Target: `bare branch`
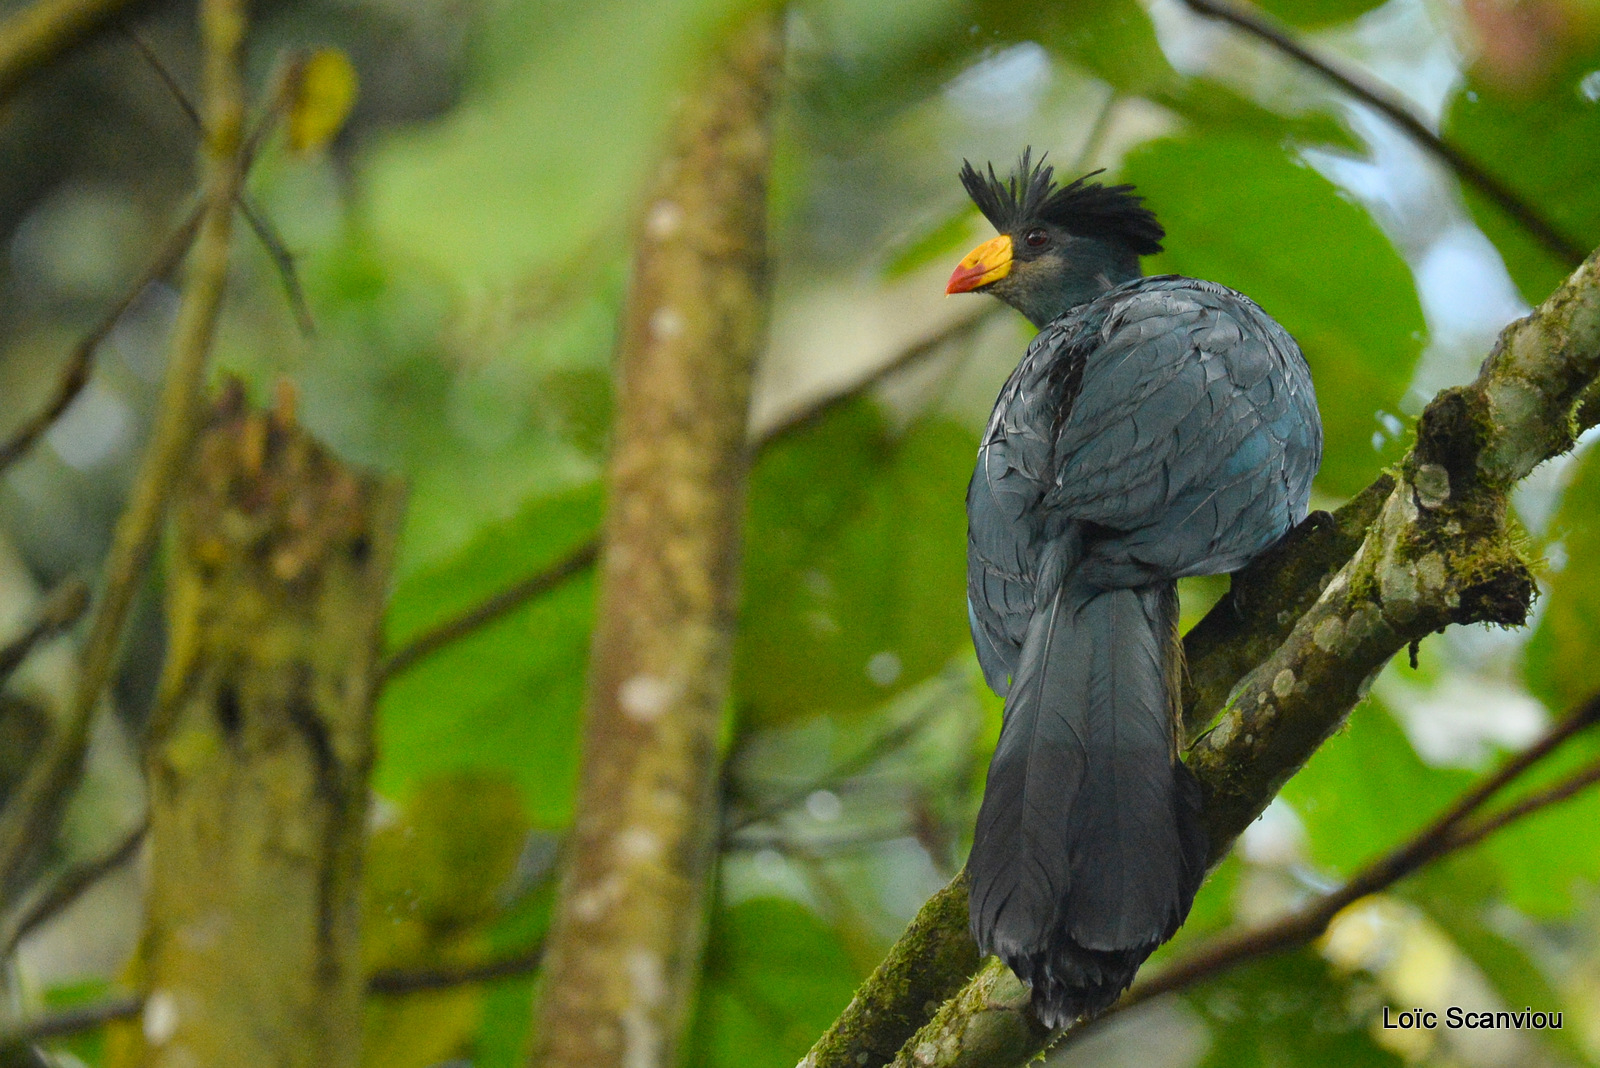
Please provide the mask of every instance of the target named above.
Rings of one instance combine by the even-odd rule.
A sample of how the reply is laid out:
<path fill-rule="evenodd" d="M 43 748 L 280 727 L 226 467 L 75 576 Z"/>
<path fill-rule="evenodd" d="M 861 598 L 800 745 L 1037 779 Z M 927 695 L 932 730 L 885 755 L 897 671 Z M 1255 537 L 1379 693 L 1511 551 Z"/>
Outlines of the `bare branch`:
<path fill-rule="evenodd" d="M 0 24 L 0 105 L 6 103 L 15 91 L 39 70 L 104 27 L 121 12 L 132 4 L 135 0 L 38 0 L 33 4 L 16 12 Z"/>
<path fill-rule="evenodd" d="M 87 586 L 78 579 L 70 579 L 49 593 L 39 607 L 35 621 L 24 633 L 0 648 L 0 687 L 6 682 L 37 644 L 69 627 L 78 620 L 88 607 L 89 593 Z"/>
<path fill-rule="evenodd" d="M 123 996 L 96 1003 L 45 1014 L 0 1031 L 0 1051 L 85 1032 L 121 1020 L 132 1018 L 142 1013 L 145 997 L 141 994 Z"/>
<path fill-rule="evenodd" d="M 1468 184 L 1476 188 L 1570 268 L 1582 262 L 1586 248 L 1563 233 L 1540 212 L 1454 144 L 1432 131 L 1389 90 L 1367 82 L 1363 77 L 1307 49 L 1263 15 L 1239 8 L 1224 0 L 1182 0 L 1192 10 L 1201 15 L 1223 21 L 1254 36 L 1317 73 L 1383 115 Z"/>
<path fill-rule="evenodd" d="M 78 773 L 95 709 L 114 668 L 122 627 L 154 546 L 172 487 L 187 461 L 207 359 L 226 283 L 233 205 L 242 182 L 241 149 L 244 108 L 239 66 L 244 26 L 244 13 L 230 0 L 204 0 L 201 11 L 202 34 L 206 44 L 206 88 L 210 135 L 203 149 L 204 203 L 195 252 L 174 331 L 173 347 L 154 428 L 127 504 L 117 524 L 105 567 L 104 588 L 90 627 L 77 688 L 57 735 L 34 763 L 0 815 L 0 873 L 15 881 L 29 858 L 42 845 Z"/>
<path fill-rule="evenodd" d="M 495 981 L 500 979 L 521 977 L 536 971 L 543 960 L 544 947 L 542 940 L 527 951 L 504 958 L 475 964 L 419 969 L 390 969 L 374 973 L 368 978 L 367 991 L 370 995 L 391 996 L 446 989 L 458 986 Z"/>
<path fill-rule="evenodd" d="M 270 219 L 256 207 L 242 187 L 237 198 L 241 213 L 272 261 L 283 283 L 288 301 L 302 335 L 308 337 L 314 334 L 314 325 L 300 280 L 295 259 Z M 295 82 L 303 73 L 304 61 L 302 54 L 290 51 L 280 63 L 273 90 L 258 125 L 245 140 L 242 168 L 247 174 L 262 143 L 288 106 Z M 205 127 L 199 112 L 160 57 L 131 27 L 124 25 L 120 28 L 163 84 L 197 133 L 205 137 Z"/>
<path fill-rule="evenodd" d="M 562 585 L 569 579 L 588 570 L 596 562 L 599 552 L 599 540 L 591 538 L 544 570 L 520 580 L 483 601 L 414 637 L 386 658 L 381 669 L 382 679 L 387 680 L 405 671 L 422 659 L 494 622 L 526 603 Z"/>
<path fill-rule="evenodd" d="M 481 963 L 428 969 L 392 969 L 373 973 L 367 980 L 366 991 L 369 996 L 387 997 L 437 991 L 461 986 L 521 977 L 536 971 L 542 959 L 542 943 L 522 953 Z M 145 994 L 134 994 L 109 999 L 98 1003 L 44 1014 L 0 1032 L 0 1052 L 13 1047 L 67 1037 L 139 1015 L 143 1010 Z"/>
<path fill-rule="evenodd" d="M 0 960 L 8 959 L 18 944 L 30 933 L 58 915 L 74 902 L 87 890 L 135 856 L 144 840 L 148 825 L 142 822 L 133 828 L 114 846 L 100 856 L 69 869 L 54 880 L 48 891 L 9 920 L 0 941 Z"/>
<path fill-rule="evenodd" d="M 194 240 L 199 228 L 202 212 L 198 207 L 162 247 L 115 306 L 105 314 L 73 349 L 49 401 L 0 447 L 0 472 L 4 470 L 28 451 L 65 411 L 86 385 L 98 347 L 150 284 L 170 274 L 178 265 Z"/>

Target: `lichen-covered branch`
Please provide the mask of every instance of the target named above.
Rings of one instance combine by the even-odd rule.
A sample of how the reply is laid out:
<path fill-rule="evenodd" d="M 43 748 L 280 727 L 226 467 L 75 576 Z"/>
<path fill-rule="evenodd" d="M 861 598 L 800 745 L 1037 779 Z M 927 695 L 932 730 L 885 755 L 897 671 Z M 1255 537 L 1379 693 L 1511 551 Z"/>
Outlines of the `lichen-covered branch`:
<path fill-rule="evenodd" d="M 1591 255 L 1534 314 L 1507 327 L 1473 383 L 1440 393 L 1419 420 L 1416 444 L 1396 471 L 1384 475 L 1333 516 L 1316 516 L 1236 579 L 1236 587 L 1185 640 L 1192 677 L 1184 695 L 1190 728 L 1218 719 L 1187 756 L 1207 795 L 1205 819 L 1215 861 L 1345 717 L 1386 662 L 1406 645 L 1452 623 L 1521 624 L 1534 594 L 1532 577 L 1506 529 L 1506 493 L 1537 464 L 1570 448 L 1592 416 L 1600 368 L 1600 257 Z M 910 1036 L 886 1026 L 869 1039 L 875 1049 L 903 1040 L 897 1066 L 1010 1066 L 1043 1049 L 1049 1035 L 1031 1015 L 1026 988 L 999 962 L 991 959 L 921 1030 Z M 852 1068 L 843 1061 L 818 1058 L 812 1068 Z M 931 970 L 931 959 L 911 965 Z"/>
<path fill-rule="evenodd" d="M 1132 989 L 1107 1016 L 1160 995 L 1180 990 L 1247 961 L 1308 944 L 1325 933 L 1336 915 L 1355 901 L 1384 890 L 1434 860 L 1476 844 L 1509 825 L 1569 799 L 1600 781 L 1600 761 L 1595 761 L 1485 817 L 1483 805 L 1553 751 L 1600 719 L 1600 696 L 1589 700 L 1548 736 L 1469 791 L 1427 827 L 1362 868 L 1346 883 L 1262 927 L 1226 933 L 1209 941 Z M 1042 1050 L 1082 1032 L 1085 1020 L 1053 1033 L 1040 1026 L 1031 1014 L 1029 992 L 1000 962 L 991 960 L 984 970 L 901 1054 L 896 1065 L 1019 1065 Z"/>
<path fill-rule="evenodd" d="M 334 459 L 295 423 L 287 399 L 271 414 L 249 411 L 236 385 L 221 400 L 176 498 L 172 561 L 167 581 L 169 646 L 148 743 L 150 873 L 138 970 L 146 989 L 142 1026 L 112 1060 L 119 1066 L 214 1068 L 243 1064 L 352 1068 L 359 1062 L 364 976 L 360 947 L 360 862 L 365 834 L 379 635 L 403 495 L 397 485 L 353 471 Z"/>
<path fill-rule="evenodd" d="M 84 648 L 81 674 L 63 722 L 0 815 L 0 901 L 21 881 L 27 862 L 43 844 L 77 776 L 89 736 L 92 716 L 114 668 L 122 627 L 155 544 L 171 489 L 187 461 L 208 358 L 226 283 L 233 205 L 242 181 L 243 86 L 240 73 L 245 17 L 241 0 L 202 0 L 200 17 L 205 53 L 205 94 L 209 133 L 200 155 L 204 175 L 203 214 L 178 316 L 155 424 L 128 501 L 116 525 L 104 569 L 105 576 Z"/>
<path fill-rule="evenodd" d="M 774 101 L 781 64 L 781 24 L 777 10 L 762 6 L 727 36 L 702 85 L 686 102 L 661 178 L 646 208 L 618 360 L 619 398 L 575 825 L 547 948 L 532 1063 L 547 1068 L 647 1068 L 674 1063 L 693 995 L 704 936 L 706 890 L 716 851 L 722 737 L 738 594 L 738 564 L 747 462 L 746 426 L 752 365 L 765 335 L 769 299 L 766 221 Z"/>
<path fill-rule="evenodd" d="M 1207 790 L 1206 819 L 1217 853 L 1257 816 L 1285 782 L 1340 723 L 1390 657 L 1410 643 L 1453 623 L 1522 624 L 1534 594 L 1533 578 L 1506 528 L 1507 492 L 1540 462 L 1573 446 L 1575 406 L 1600 372 L 1600 258 L 1593 256 L 1530 316 L 1507 327 L 1473 384 L 1442 391 L 1419 419 L 1416 442 L 1396 472 L 1393 486 L 1358 549 L 1274 652 L 1258 664 L 1231 694 L 1217 724 L 1193 746 L 1188 760 Z"/>

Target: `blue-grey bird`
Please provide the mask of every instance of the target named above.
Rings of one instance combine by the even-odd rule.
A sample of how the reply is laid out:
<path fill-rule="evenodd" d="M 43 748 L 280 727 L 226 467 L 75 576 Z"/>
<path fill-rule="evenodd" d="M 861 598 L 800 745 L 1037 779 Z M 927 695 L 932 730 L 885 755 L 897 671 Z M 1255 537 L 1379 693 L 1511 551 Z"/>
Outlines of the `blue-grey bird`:
<path fill-rule="evenodd" d="M 1018 170 L 1005 181 L 965 163 L 960 180 L 1000 235 L 974 249 L 954 271 L 947 292 L 988 292 L 1017 309 L 1041 330 L 1002 389 L 984 432 L 968 494 L 968 605 L 972 634 L 986 681 L 1007 700 L 968 863 L 971 931 L 982 952 L 1000 956 L 1031 988 L 1036 1015 L 1053 1027 L 1105 1009 L 1127 988 L 1141 963 L 1182 924 L 1204 875 L 1207 852 L 1198 784 L 1180 758 L 1178 577 L 1236 571 L 1304 519 L 1323 440 L 1309 368 L 1292 337 L 1249 298 L 1222 285 L 1175 275 L 1142 277 L 1138 257 L 1159 252 L 1164 231 L 1129 185 L 1105 187 L 1083 178 L 1057 188 L 1050 167 L 1024 153 Z"/>

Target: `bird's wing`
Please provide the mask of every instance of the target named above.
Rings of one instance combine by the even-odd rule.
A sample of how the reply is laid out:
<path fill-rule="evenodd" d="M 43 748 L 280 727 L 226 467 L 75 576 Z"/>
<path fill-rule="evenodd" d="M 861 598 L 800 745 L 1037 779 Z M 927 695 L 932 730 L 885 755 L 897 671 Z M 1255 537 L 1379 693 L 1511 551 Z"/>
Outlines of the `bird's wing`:
<path fill-rule="evenodd" d="M 1321 433 L 1309 371 L 1292 337 L 1247 298 L 1217 284 L 1169 276 L 1140 280 L 1094 303 L 1105 306 L 1094 335 L 1083 366 L 1081 388 L 1055 436 L 1042 504 L 1046 513 L 1068 515 L 1098 528 L 1088 565 L 1096 582 L 1109 586 L 1237 569 L 1305 517 L 1311 480 L 1320 461 Z"/>
<path fill-rule="evenodd" d="M 1087 351 L 1072 339 L 1087 335 L 1081 324 L 1056 323 L 1036 337 L 1023 360 L 1002 388 L 981 441 L 976 467 L 968 491 L 968 609 L 974 643 L 989 686 L 1003 696 L 1015 674 L 1034 603 L 1034 591 L 1039 554 L 1046 541 L 1065 532 L 1060 524 L 1052 524 L 1040 503 L 1050 486 L 1056 433 L 1077 392 Z"/>

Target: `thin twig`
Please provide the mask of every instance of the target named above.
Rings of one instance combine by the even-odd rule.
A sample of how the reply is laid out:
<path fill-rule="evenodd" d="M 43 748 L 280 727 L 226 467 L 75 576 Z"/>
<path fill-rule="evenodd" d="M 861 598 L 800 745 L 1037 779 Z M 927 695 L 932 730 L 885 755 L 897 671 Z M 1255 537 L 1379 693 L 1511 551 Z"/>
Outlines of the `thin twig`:
<path fill-rule="evenodd" d="M 310 312 L 309 304 L 300 280 L 295 255 L 289 251 L 282 237 L 268 216 L 260 212 L 251 199 L 241 193 L 238 203 L 243 217 L 273 263 L 281 281 L 297 326 L 303 337 L 309 338 L 315 336 L 315 324 Z"/>
<path fill-rule="evenodd" d="M 97 349 L 129 309 L 152 283 L 170 274 L 178 265 L 194 240 L 199 228 L 202 211 L 197 207 L 161 248 L 115 306 L 106 313 L 73 349 L 53 394 L 46 404 L 0 447 L 0 472 L 25 454 L 65 411 L 86 385 Z"/>
<path fill-rule="evenodd" d="M 944 707 L 940 695 L 931 695 L 928 701 L 928 706 L 878 736 L 856 753 L 842 760 L 802 786 L 782 794 L 746 812 L 730 812 L 723 828 L 723 844 L 730 848 L 743 848 L 742 844 L 731 841 L 733 837 L 748 828 L 786 812 L 804 801 L 817 791 L 839 783 L 900 749 L 928 724 L 929 720 Z"/>
<path fill-rule="evenodd" d="M 591 568 L 597 560 L 599 545 L 597 537 L 584 543 L 547 568 L 516 583 L 414 638 L 385 659 L 379 676 L 386 681 L 403 672 L 421 659 L 501 618 L 523 604 L 562 585 L 569 579 Z"/>
<path fill-rule="evenodd" d="M 147 832 L 147 824 L 142 821 L 125 835 L 119 843 L 100 856 L 71 868 L 58 877 L 46 893 L 10 920 L 0 940 L 0 960 L 8 959 L 17 945 L 33 931 L 59 914 L 104 877 L 119 868 L 137 854 Z"/>
<path fill-rule="evenodd" d="M 257 208 L 242 186 L 236 199 L 241 213 L 268 255 L 279 275 L 298 327 L 305 337 L 314 335 L 315 329 L 294 257 L 269 218 Z M 291 51 L 280 64 L 273 91 L 256 126 L 245 139 L 242 167 L 247 174 L 261 145 L 287 107 L 304 66 L 303 55 Z M 198 111 L 171 71 L 152 48 L 130 27 L 124 24 L 118 28 L 140 53 L 199 135 L 205 138 L 205 125 Z"/>
<path fill-rule="evenodd" d="M 859 374 L 856 378 L 780 417 L 775 421 L 757 430 L 752 436 L 752 447 L 762 448 L 817 421 L 837 406 L 860 396 L 898 372 L 919 363 L 940 352 L 948 345 L 967 340 L 987 323 L 1001 317 L 1005 311 L 1005 306 L 992 302 L 979 310 L 955 321 L 910 345 L 888 360 Z"/>
<path fill-rule="evenodd" d="M 386 659 L 381 674 L 386 682 L 431 654 L 504 617 L 528 601 L 548 593 L 591 568 L 599 557 L 599 539 L 595 536 L 544 569 L 519 581 L 409 640 Z M 997 314 L 992 308 L 964 318 L 909 346 L 899 354 L 856 379 L 786 415 L 753 435 L 752 446 L 758 450 L 814 421 L 833 408 L 859 396 L 892 375 L 935 354 L 948 344 L 969 338 L 984 323 Z"/>
<path fill-rule="evenodd" d="M 145 999 L 142 993 L 111 998 L 100 1002 L 46 1013 L 0 1031 L 0 1051 L 85 1032 L 110 1023 L 135 1017 L 142 1012 Z"/>
<path fill-rule="evenodd" d="M 1254 36 L 1314 71 L 1385 116 L 1423 148 L 1455 172 L 1462 180 L 1478 189 L 1548 250 L 1563 260 L 1569 268 L 1583 262 L 1587 249 L 1560 231 L 1550 220 L 1454 144 L 1431 130 L 1388 89 L 1368 82 L 1362 76 L 1310 51 L 1263 15 L 1241 9 L 1223 0 L 1182 0 L 1192 10 L 1201 15 L 1221 20 Z"/>
<path fill-rule="evenodd" d="M 0 687 L 4 684 L 37 644 L 69 627 L 78 620 L 87 608 L 89 600 L 88 587 L 79 579 L 69 579 L 48 594 L 40 606 L 35 621 L 27 631 L 0 648 Z"/>
<path fill-rule="evenodd" d="M 367 980 L 367 994 L 374 996 L 392 996 L 433 991 L 524 976 L 538 970 L 543 951 L 542 942 L 528 950 L 506 958 L 475 964 L 441 968 L 415 969 L 388 969 L 373 973 Z M 0 1032 L 0 1051 L 18 1044 L 28 1044 L 66 1037 L 139 1015 L 143 1008 L 145 995 L 135 994 L 108 999 L 102 1002 L 44 1014 Z"/>
<path fill-rule="evenodd" d="M 373 973 L 368 980 L 367 990 L 370 995 L 390 996 L 437 990 L 524 976 L 537 970 L 543 958 L 543 940 L 527 950 L 506 958 L 476 964 L 422 969 L 388 969 Z"/>
<path fill-rule="evenodd" d="M 202 27 L 206 45 L 206 90 L 210 131 L 201 155 L 205 175 L 202 216 L 190 273 L 185 285 L 155 424 L 128 501 L 116 525 L 104 570 L 104 587 L 84 649 L 77 687 L 57 734 L 32 765 L 0 814 L 0 874 L 14 881 L 28 858 L 41 846 L 77 776 L 88 741 L 93 713 L 114 670 L 123 626 L 153 550 L 173 483 L 187 462 L 205 370 L 226 285 L 233 206 L 242 183 L 243 88 L 239 68 L 244 23 L 202 6 Z"/>
<path fill-rule="evenodd" d="M 124 23 L 117 25 L 123 36 L 131 43 L 165 87 L 169 95 L 183 112 L 194 130 L 204 136 L 204 121 L 188 94 L 181 86 L 174 75 L 158 55 L 131 26 Z"/>

